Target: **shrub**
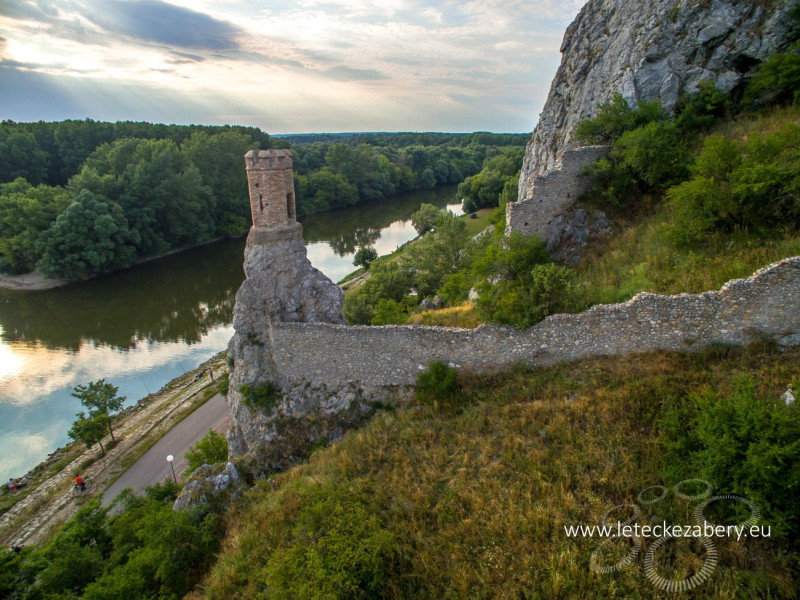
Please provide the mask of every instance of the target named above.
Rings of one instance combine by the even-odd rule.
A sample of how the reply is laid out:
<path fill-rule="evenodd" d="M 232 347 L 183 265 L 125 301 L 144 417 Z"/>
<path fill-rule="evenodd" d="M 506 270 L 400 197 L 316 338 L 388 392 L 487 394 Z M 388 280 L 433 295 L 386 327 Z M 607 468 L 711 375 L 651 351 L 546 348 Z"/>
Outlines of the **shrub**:
<path fill-rule="evenodd" d="M 225 437 L 213 429 L 209 429 L 206 435 L 195 444 L 191 446 L 185 456 L 188 462 L 188 471 L 191 472 L 205 464 L 214 464 L 226 461 L 228 456 L 228 444 Z"/>
<path fill-rule="evenodd" d="M 278 388 L 270 382 L 255 386 L 246 384 L 239 387 L 239 392 L 241 393 L 243 402 L 250 409 L 260 408 L 265 411 L 269 411 L 276 406 L 280 397 L 280 392 Z"/>
<path fill-rule="evenodd" d="M 479 295 L 476 306 L 479 313 L 486 320 L 513 325 L 514 327 L 523 328 L 537 323 L 551 314 L 573 311 L 578 305 L 574 271 L 551 263 L 534 266 L 524 278 L 502 280 L 495 284 L 483 283 L 478 286 Z"/>
<path fill-rule="evenodd" d="M 688 173 L 689 149 L 683 133 L 674 122 L 656 121 L 623 133 L 616 141 L 608 156 L 595 163 L 589 169 L 595 180 L 589 193 L 598 205 L 607 210 L 626 209 L 641 198 L 642 193 L 668 187 L 685 178 Z"/>
<path fill-rule="evenodd" d="M 789 51 L 772 55 L 761 65 L 756 73 L 751 79 L 745 95 L 745 100 L 752 104 L 759 105 L 763 104 L 789 102 L 796 104 L 800 101 L 800 46 L 796 42 Z"/>
<path fill-rule="evenodd" d="M 447 404 L 453 400 L 458 390 L 457 377 L 457 370 L 440 361 L 435 361 L 430 363 L 427 370 L 422 372 L 418 375 L 415 393 L 416 400 L 422 404 L 438 406 L 442 403 Z"/>
<path fill-rule="evenodd" d="M 796 227 L 800 214 L 800 159 L 796 150 L 800 142 L 800 127 L 789 123 L 784 129 L 768 136 L 753 135 L 741 145 L 720 136 L 709 136 L 693 167 L 694 178 L 669 190 L 667 195 L 675 216 L 671 236 L 678 241 L 697 241 L 707 232 L 713 230 L 731 231 L 737 228 L 766 229 L 788 225 Z"/>
<path fill-rule="evenodd" d="M 615 93 L 609 101 L 598 106 L 598 113 L 596 117 L 583 121 L 576 126 L 574 133 L 576 140 L 585 145 L 596 144 L 607 144 L 613 142 L 626 132 L 655 121 L 662 121 L 666 119 L 666 115 L 658 101 L 642 102 L 633 110 L 621 94 Z"/>
<path fill-rule="evenodd" d="M 375 313 L 371 320 L 372 325 L 402 324 L 406 322 L 408 317 L 408 313 L 404 311 L 399 303 L 392 299 L 379 299 L 375 308 Z"/>
<path fill-rule="evenodd" d="M 773 534 L 787 534 L 794 540 L 800 531 L 800 515 L 795 500 L 800 492 L 800 422 L 797 405 L 786 407 L 782 401 L 757 395 L 756 382 L 753 378 L 740 378 L 734 384 L 732 392 L 726 395 L 710 391 L 691 395 L 679 402 L 669 405 L 660 421 L 660 438 L 665 451 L 665 470 L 671 478 L 700 476 L 712 482 L 719 494 L 740 494 L 754 502 L 762 512 L 762 522 L 772 526 Z"/>
<path fill-rule="evenodd" d="M 218 391 L 222 396 L 227 396 L 229 389 L 229 371 L 225 371 L 219 376 L 219 380 L 217 386 Z"/>
<path fill-rule="evenodd" d="M 381 527 L 380 521 L 359 502 L 327 490 L 326 495 L 318 494 L 300 510 L 291 533 L 291 538 L 287 547 L 277 548 L 270 558 L 266 568 L 265 597 L 280 599 L 302 598 L 311 600 L 362 599 L 379 597 L 388 578 L 395 543 L 393 535 Z"/>

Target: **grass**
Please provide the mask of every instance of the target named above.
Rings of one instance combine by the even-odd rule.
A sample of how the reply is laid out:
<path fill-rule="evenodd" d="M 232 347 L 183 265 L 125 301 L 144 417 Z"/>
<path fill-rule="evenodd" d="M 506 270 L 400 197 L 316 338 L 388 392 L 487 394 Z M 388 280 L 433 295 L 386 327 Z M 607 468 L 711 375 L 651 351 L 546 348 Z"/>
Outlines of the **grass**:
<path fill-rule="evenodd" d="M 586 305 L 622 302 L 643 291 L 666 294 L 697 293 L 718 288 L 728 280 L 751 276 L 756 270 L 786 257 L 800 255 L 800 236 L 795 231 L 769 237 L 753 235 L 743 231 L 730 234 L 715 233 L 708 236 L 703 244 L 689 249 L 676 247 L 666 237 L 670 218 L 668 210 L 662 207 L 656 213 L 628 226 L 619 233 L 608 237 L 604 242 L 593 247 L 592 252 L 576 268 L 583 285 Z"/>
<path fill-rule="evenodd" d="M 602 243 L 594 245 L 591 252 L 577 268 L 584 287 L 586 305 L 620 302 L 629 299 L 638 292 L 646 291 L 666 294 L 695 293 L 718 288 L 728 280 L 749 276 L 760 268 L 786 257 L 800 255 L 800 236 L 796 228 L 762 234 L 743 230 L 725 233 L 717 232 L 709 234 L 703 242 L 691 247 L 683 247 L 670 242 L 667 234 L 672 217 L 669 208 L 659 199 L 643 199 L 644 209 L 628 221 L 622 220 L 618 232 L 610 236 Z M 788 123 L 800 123 L 800 107 L 777 108 L 763 113 L 745 114 L 717 126 L 711 133 L 725 136 L 736 141 L 744 141 L 754 135 L 770 135 L 784 129 Z"/>
<path fill-rule="evenodd" d="M 461 217 L 466 220 L 468 233 L 473 236 L 476 235 L 485 229 L 490 225 L 489 218 L 494 213 L 494 208 L 484 208 L 476 212 L 477 218 L 472 219 L 467 215 Z"/>
<path fill-rule="evenodd" d="M 488 208 L 477 211 L 478 218 L 474 219 L 470 219 L 468 215 L 461 216 L 467 224 L 467 229 L 471 236 L 476 235 L 485 229 L 490 225 L 489 218 L 495 209 Z M 347 293 L 351 292 L 358 288 L 366 279 L 369 275 L 369 271 L 361 267 L 342 278 L 337 284 L 343 288 Z M 371 264 L 378 264 L 382 262 L 394 262 L 400 258 L 406 249 L 414 245 L 419 238 L 417 237 L 400 246 L 390 254 L 379 257 Z"/>
<path fill-rule="evenodd" d="M 461 410 L 441 412 L 425 407 L 378 414 L 367 426 L 313 455 L 309 462 L 256 487 L 229 516 L 230 528 L 218 561 L 203 585 L 208 598 L 274 598 L 262 582 L 271 560 L 314 535 L 312 531 L 297 538 L 297 527 L 318 497 L 332 495 L 365 509 L 395 541 L 393 558 L 384 564 L 386 579 L 381 598 L 654 598 L 659 593 L 642 575 L 641 561 L 612 575 L 594 575 L 588 566 L 598 541 L 565 536 L 563 525 L 593 525 L 613 506 L 634 501 L 639 491 L 656 484 L 674 485 L 676 481 L 662 481 L 663 453 L 655 424 L 665 405 L 694 391 L 710 388 L 726 394 L 736 374 L 750 374 L 760 382 L 759 392 L 776 399 L 800 370 L 800 351 L 783 353 L 768 346 L 737 350 L 722 348 L 695 355 L 659 353 L 596 360 L 487 377 L 467 377 L 461 380 Z M 720 562 L 711 580 L 696 593 L 670 595 L 675 598 L 795 598 L 798 555 L 787 540 L 722 541 L 717 544 Z M 684 574 L 697 566 L 691 554 L 676 546 L 673 559 Z M 678 503 L 670 510 L 678 518 L 689 518 L 690 507 Z M 661 567 L 668 577 L 671 567 Z"/>
<path fill-rule="evenodd" d="M 425 311 L 412 315 L 408 324 L 464 328 L 471 329 L 476 327 L 481 323 L 474 308 L 471 304 L 463 304 L 463 305 L 434 310 Z"/>

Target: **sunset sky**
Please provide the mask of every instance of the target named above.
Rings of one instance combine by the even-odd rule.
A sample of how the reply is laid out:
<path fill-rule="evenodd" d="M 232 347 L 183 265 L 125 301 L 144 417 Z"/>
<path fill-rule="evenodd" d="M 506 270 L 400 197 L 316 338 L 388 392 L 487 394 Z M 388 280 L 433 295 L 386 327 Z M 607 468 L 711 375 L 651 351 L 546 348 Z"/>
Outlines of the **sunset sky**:
<path fill-rule="evenodd" d="M 565 29 L 585 0 L 487 0 L 460 2 L 401 0 L 228 0 L 0 0 L 0 119 L 24 121 L 90 118 L 101 120 L 144 120 L 152 122 L 255 125 L 270 133 L 362 131 L 464 131 L 527 132 L 533 129 L 560 59 L 559 46 Z"/>

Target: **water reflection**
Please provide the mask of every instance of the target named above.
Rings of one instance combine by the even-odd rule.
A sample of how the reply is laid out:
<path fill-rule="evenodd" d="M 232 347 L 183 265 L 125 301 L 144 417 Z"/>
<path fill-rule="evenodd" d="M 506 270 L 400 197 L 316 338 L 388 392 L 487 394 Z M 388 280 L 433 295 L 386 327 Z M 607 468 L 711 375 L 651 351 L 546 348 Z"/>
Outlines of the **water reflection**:
<path fill-rule="evenodd" d="M 133 348 L 141 340 L 196 342 L 217 326 L 231 322 L 235 293 L 244 278 L 242 263 L 243 240 L 227 240 L 187 251 L 100 278 L 48 291 L 24 293 L 0 290 L 0 324 L 5 342 L 37 343 L 48 347 L 78 350 L 84 340 L 120 348 Z"/>
<path fill-rule="evenodd" d="M 22 474 L 68 440 L 66 433 L 81 405 L 70 394 L 75 385 L 106 377 L 132 402 L 161 388 L 164 384 L 223 350 L 232 334 L 231 322 L 236 292 L 244 278 L 242 267 L 244 239 L 222 241 L 146 263 L 128 270 L 58 289 L 38 292 L 14 292 L 0 289 L 0 482 Z M 336 282 L 353 270 L 352 257 L 358 246 L 373 245 L 383 256 L 415 236 L 409 217 L 424 201 L 442 207 L 454 202 L 455 188 L 445 188 L 307 217 L 302 221 L 310 262 Z"/>
<path fill-rule="evenodd" d="M 359 246 L 374 246 L 385 229 L 394 224 L 401 226 L 413 237 L 415 233 L 406 222 L 422 203 L 430 203 L 442 209 L 455 202 L 455 186 L 447 186 L 438 189 L 411 194 L 388 200 L 360 204 L 356 207 L 343 209 L 306 217 L 302 221 L 306 243 L 325 242 L 330 246 L 335 254 L 343 257 L 349 254 L 354 254 Z M 354 210 L 358 213 L 354 223 Z"/>

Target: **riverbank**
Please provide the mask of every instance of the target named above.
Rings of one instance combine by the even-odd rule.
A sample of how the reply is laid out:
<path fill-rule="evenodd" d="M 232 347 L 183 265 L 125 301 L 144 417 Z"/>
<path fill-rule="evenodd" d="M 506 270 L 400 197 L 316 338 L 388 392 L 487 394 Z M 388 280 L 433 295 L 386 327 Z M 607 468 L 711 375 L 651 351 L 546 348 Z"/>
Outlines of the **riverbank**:
<path fill-rule="evenodd" d="M 57 278 L 49 279 L 45 278 L 37 272 L 32 272 L 16 275 L 0 274 L 0 289 L 5 289 L 19 291 L 40 291 L 58 288 L 73 283 L 77 283 L 103 276 L 116 271 L 105 271 L 89 277 L 78 279 L 71 279 Z M 201 243 L 183 246 L 158 255 L 145 257 L 136 261 L 133 266 L 143 264 L 188 250 L 200 247 L 220 241 L 224 237 L 218 237 Z"/>
<path fill-rule="evenodd" d="M 14 275 L 0 274 L 0 288 L 12 290 L 27 291 L 38 291 L 52 289 L 69 284 L 71 280 L 65 279 L 46 279 L 36 272 L 24 273 L 26 274 Z"/>
<path fill-rule="evenodd" d="M 157 392 L 139 400 L 136 404 L 125 409 L 118 418 L 114 428 L 117 442 L 102 456 L 98 447 L 87 449 L 81 444 L 71 444 L 53 453 L 49 459 L 33 469 L 26 476 L 30 484 L 13 495 L 5 489 L 0 497 L 0 542 L 6 545 L 38 545 L 46 542 L 54 528 L 71 518 L 80 506 L 91 498 L 98 497 L 149 449 L 171 429 L 218 392 L 223 375 L 227 372 L 224 353 L 220 353 L 194 370 L 189 371 L 174 379 Z M 76 474 L 81 474 L 90 484 L 89 493 L 78 499 L 71 498 L 71 490 Z M 208 372 L 210 367 L 216 378 L 212 381 Z M 198 373 L 203 373 L 199 380 L 194 381 Z"/>

